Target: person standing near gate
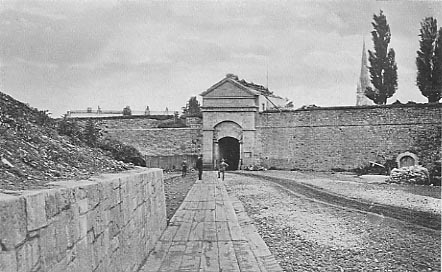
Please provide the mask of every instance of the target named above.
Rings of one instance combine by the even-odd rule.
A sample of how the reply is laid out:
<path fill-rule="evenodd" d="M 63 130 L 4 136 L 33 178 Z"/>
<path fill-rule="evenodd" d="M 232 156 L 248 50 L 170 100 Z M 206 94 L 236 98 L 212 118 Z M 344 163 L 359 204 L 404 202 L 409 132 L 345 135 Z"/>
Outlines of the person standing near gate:
<path fill-rule="evenodd" d="M 224 159 L 221 159 L 221 162 L 219 166 L 219 173 L 218 177 L 220 177 L 220 174 L 223 181 L 224 181 L 225 170 L 226 170 L 229 165 L 226 163 Z"/>
<path fill-rule="evenodd" d="M 202 155 L 199 155 L 197 160 L 196 163 L 196 169 L 198 169 L 198 174 L 199 180 L 203 180 L 202 179 L 203 166 Z"/>
<path fill-rule="evenodd" d="M 182 177 L 185 177 L 186 175 L 188 166 L 186 160 L 183 161 L 181 167 L 182 165 Z"/>

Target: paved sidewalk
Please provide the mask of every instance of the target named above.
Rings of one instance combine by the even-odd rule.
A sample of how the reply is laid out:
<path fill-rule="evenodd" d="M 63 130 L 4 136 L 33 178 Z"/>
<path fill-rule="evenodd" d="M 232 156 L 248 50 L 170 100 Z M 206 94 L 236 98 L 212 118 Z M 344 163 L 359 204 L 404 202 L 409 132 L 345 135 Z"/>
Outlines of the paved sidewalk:
<path fill-rule="evenodd" d="M 277 263 L 264 242 L 257 232 L 250 219 L 245 212 L 243 206 L 239 200 L 228 195 L 222 181 L 216 178 L 216 172 L 205 172 L 202 181 L 197 181 L 189 192 L 186 198 L 171 220 L 170 224 L 160 238 L 145 264 L 140 271 L 146 272 L 165 271 L 247 271 L 251 272 L 268 271 L 283 271 Z"/>

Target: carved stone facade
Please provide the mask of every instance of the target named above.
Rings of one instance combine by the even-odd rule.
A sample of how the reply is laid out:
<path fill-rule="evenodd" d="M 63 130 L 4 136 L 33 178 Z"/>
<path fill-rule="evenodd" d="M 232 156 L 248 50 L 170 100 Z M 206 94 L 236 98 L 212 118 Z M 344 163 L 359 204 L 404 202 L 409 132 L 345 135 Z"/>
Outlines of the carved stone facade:
<path fill-rule="evenodd" d="M 203 162 L 205 167 L 211 169 L 216 168 L 222 158 L 226 159 L 230 169 L 238 169 L 242 165 L 252 163 L 252 156 L 255 143 L 256 125 L 259 109 L 259 92 L 240 83 L 236 77 L 232 75 L 227 75 L 227 77 L 214 85 L 202 94 L 203 100 L 202 106 L 203 118 L 202 135 L 203 133 Z"/>

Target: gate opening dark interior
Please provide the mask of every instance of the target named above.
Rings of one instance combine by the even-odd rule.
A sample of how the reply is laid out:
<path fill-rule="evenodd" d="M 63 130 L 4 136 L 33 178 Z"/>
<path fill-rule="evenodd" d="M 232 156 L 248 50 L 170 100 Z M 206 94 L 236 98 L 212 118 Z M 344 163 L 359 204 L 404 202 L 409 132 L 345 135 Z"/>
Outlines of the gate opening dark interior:
<path fill-rule="evenodd" d="M 240 145 L 238 140 L 234 138 L 230 137 L 225 137 L 221 139 L 220 139 L 218 143 L 219 145 L 219 154 L 220 156 L 218 160 L 219 162 L 223 157 L 228 165 L 230 166 L 226 169 L 229 170 L 237 170 L 238 168 L 240 157 Z"/>

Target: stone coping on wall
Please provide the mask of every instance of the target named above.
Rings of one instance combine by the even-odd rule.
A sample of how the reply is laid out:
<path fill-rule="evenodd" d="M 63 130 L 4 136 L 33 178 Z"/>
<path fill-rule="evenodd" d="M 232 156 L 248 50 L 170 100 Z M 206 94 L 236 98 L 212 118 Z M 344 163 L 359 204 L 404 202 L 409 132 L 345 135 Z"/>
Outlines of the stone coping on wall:
<path fill-rule="evenodd" d="M 87 180 L 50 182 L 48 189 L 13 191 L 0 191 L 0 271 L 27 271 L 135 271 L 143 262 L 166 226 L 166 213 L 162 170 L 137 167 L 136 169 L 114 174 L 106 174 L 94 177 Z"/>
<path fill-rule="evenodd" d="M 409 104 L 398 104 L 376 105 L 353 106 L 329 106 L 325 107 L 319 106 L 309 108 L 301 109 L 303 108 L 295 109 L 277 109 L 267 110 L 259 113 L 261 114 L 270 113 L 290 112 L 305 111 L 330 110 L 357 110 L 364 109 L 387 108 L 423 108 L 427 107 L 434 108 L 442 108 L 442 103 L 411 103 Z"/>
<path fill-rule="evenodd" d="M 89 119 L 98 120 L 110 120 L 129 119 L 147 119 L 162 120 L 166 120 L 171 119 L 175 116 L 172 114 L 168 115 L 134 115 L 114 116 L 107 116 L 87 117 L 68 117 L 68 119 L 79 120 L 85 120 Z M 59 119 L 64 119 L 62 118 L 56 118 Z"/>
<path fill-rule="evenodd" d="M 134 131 L 154 131 L 171 130 L 199 130 L 199 128 L 183 127 L 178 128 L 141 128 L 128 129 L 126 128 L 122 129 L 118 129 L 110 128 L 112 129 L 106 128 L 106 131 L 129 131 L 127 130 Z"/>

